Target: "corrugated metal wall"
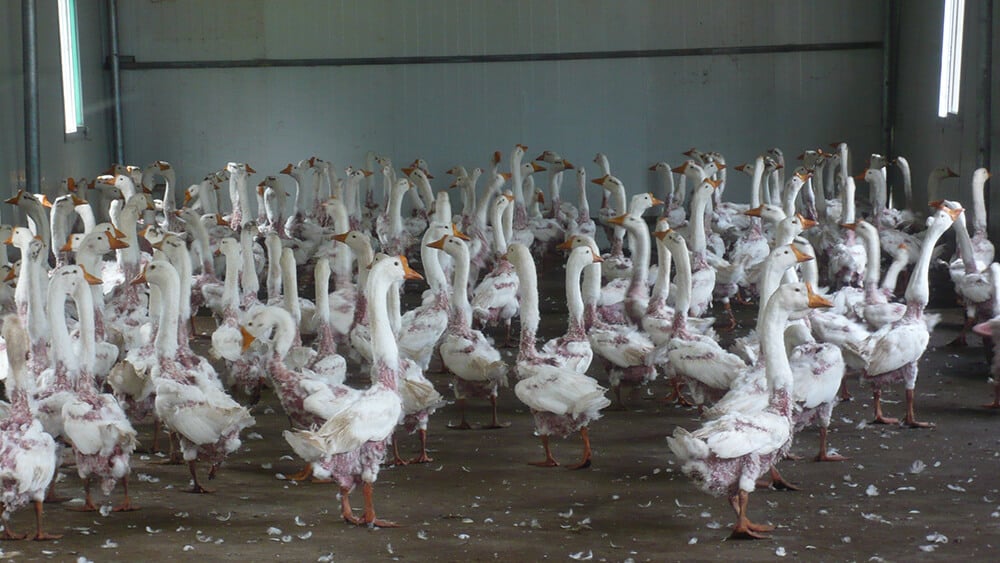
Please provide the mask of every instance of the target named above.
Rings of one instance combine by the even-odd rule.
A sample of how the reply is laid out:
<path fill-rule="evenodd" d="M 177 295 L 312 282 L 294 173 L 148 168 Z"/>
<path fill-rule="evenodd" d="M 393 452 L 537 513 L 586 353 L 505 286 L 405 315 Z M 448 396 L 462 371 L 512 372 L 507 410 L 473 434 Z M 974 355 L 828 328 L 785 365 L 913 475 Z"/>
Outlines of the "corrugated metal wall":
<path fill-rule="evenodd" d="M 41 157 L 43 191 L 56 187 L 64 176 L 93 176 L 96 171 L 109 165 L 109 134 L 107 81 L 103 71 L 102 31 L 104 26 L 103 2 L 78 2 L 78 28 L 80 32 L 81 66 L 83 77 L 85 122 L 89 129 L 88 139 L 66 141 L 64 137 L 57 9 L 55 1 L 38 1 L 37 21 Z M 14 193 L 23 183 L 25 166 L 24 147 L 24 119 L 21 35 L 21 3 L 16 1 L 0 2 L 0 175 L 3 193 Z M 0 216 L 6 223 L 13 219 L 13 207 L 0 204 Z"/>
<path fill-rule="evenodd" d="M 184 185 L 231 160 L 247 160 L 261 172 L 274 173 L 288 161 L 316 155 L 342 166 L 362 163 L 367 149 L 390 155 L 399 165 L 419 156 L 427 159 L 436 173 L 454 164 L 483 165 L 493 150 L 508 151 L 514 143 L 556 150 L 571 160 L 588 162 L 598 150 L 609 154 L 613 168 L 633 192 L 647 189 L 652 180 L 646 169 L 655 160 L 680 161 L 679 151 L 695 146 L 723 151 L 735 163 L 773 145 L 790 151 L 845 138 L 863 155 L 879 143 L 881 54 L 877 49 L 816 53 L 572 61 L 388 66 L 125 71 L 126 153 L 133 162 L 144 163 L 160 158 L 173 162 Z M 589 51 L 881 40 L 882 5 L 865 2 L 730 0 L 700 1 L 502 1 L 217 1 L 171 0 L 121 2 L 122 53 L 144 61 L 268 58 L 314 58 Z M 748 181 L 733 183 L 734 199 L 745 199 Z"/>

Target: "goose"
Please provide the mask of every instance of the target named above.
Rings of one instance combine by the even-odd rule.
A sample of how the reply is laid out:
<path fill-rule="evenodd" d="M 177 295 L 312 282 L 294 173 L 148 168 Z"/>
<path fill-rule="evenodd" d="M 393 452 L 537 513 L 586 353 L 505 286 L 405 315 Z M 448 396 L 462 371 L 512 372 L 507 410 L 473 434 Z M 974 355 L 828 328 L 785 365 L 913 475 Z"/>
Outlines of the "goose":
<path fill-rule="evenodd" d="M 34 392 L 35 382 L 25 362 L 30 353 L 30 344 L 27 333 L 18 315 L 6 315 L 0 331 L 6 344 L 6 362 L 9 362 L 10 374 L 5 386 L 10 405 L 7 416 L 0 420 L 0 478 L 2 497 L 3 539 L 25 539 L 26 535 L 17 534 L 11 527 L 9 516 L 15 511 L 29 502 L 34 504 L 36 527 L 32 540 L 56 540 L 62 536 L 42 531 L 43 500 L 55 475 L 57 464 L 57 446 L 52 436 L 44 431 L 42 424 L 33 416 L 30 397 Z"/>
<path fill-rule="evenodd" d="M 430 244 L 452 233 L 464 240 L 469 239 L 449 225 L 432 225 L 423 235 L 421 246 L 421 260 L 431 293 L 429 301 L 410 311 L 402 317 L 400 330 L 397 336 L 401 354 L 415 362 L 421 371 L 427 371 L 433 353 L 448 323 L 448 311 L 450 307 L 448 297 L 450 288 L 438 258 L 439 250 Z"/>
<path fill-rule="evenodd" d="M 792 396 L 797 406 L 793 418 L 794 426 L 793 433 L 797 433 L 810 424 L 817 424 L 819 428 L 819 450 L 814 461 L 836 462 L 844 461 L 850 458 L 836 454 L 831 454 L 828 449 L 828 430 L 834 406 L 838 403 L 838 394 L 846 369 L 844 358 L 840 348 L 833 344 L 817 342 L 804 323 L 793 323 L 786 329 L 784 337 L 790 365 L 793 367 L 794 381 Z"/>
<path fill-rule="evenodd" d="M 177 220 L 175 191 L 176 187 L 176 171 L 169 162 L 157 160 L 142 170 L 142 185 L 147 186 L 147 178 L 151 182 L 157 176 L 164 178 L 164 187 L 163 198 L 159 202 L 159 209 L 163 215 L 163 220 L 161 224 L 165 229 L 176 232 L 180 230 L 180 226 Z"/>
<path fill-rule="evenodd" d="M 767 537 L 763 534 L 774 527 L 750 522 L 747 512 L 749 494 L 756 488 L 756 480 L 782 457 L 792 438 L 792 373 L 782 336 L 784 327 L 791 313 L 804 313 L 810 308 L 829 306 L 829 302 L 814 294 L 808 285 L 798 283 L 783 285 L 770 300 L 762 315 L 764 323 L 759 325 L 769 399 L 767 408 L 746 413 L 736 412 L 710 420 L 692 433 L 679 426 L 667 440 L 671 451 L 682 461 L 682 470 L 701 490 L 714 496 L 726 495 L 738 516 L 730 537 L 751 539 Z"/>
<path fill-rule="evenodd" d="M 39 199 L 26 192 L 20 188 L 17 193 L 12 197 L 4 202 L 20 207 L 24 212 L 28 220 L 28 226 L 32 230 L 33 234 L 39 236 L 47 249 L 52 247 L 51 231 L 49 218 L 46 215 L 45 208 Z"/>
<path fill-rule="evenodd" d="M 603 256 L 602 273 L 606 279 L 627 278 L 631 273 L 632 263 L 630 259 L 624 256 L 624 241 L 625 229 L 618 226 L 611 225 L 611 230 L 607 233 L 611 244 L 609 252 Z M 609 205 L 600 209 L 599 218 L 606 226 L 610 220 L 627 212 L 626 190 L 623 183 L 616 176 L 606 175 L 590 181 L 600 186 L 610 195 L 608 201 Z"/>
<path fill-rule="evenodd" d="M 993 262 L 995 250 L 993 244 L 988 240 L 987 225 L 987 213 L 985 205 L 984 192 L 985 182 L 992 176 L 986 168 L 979 168 L 974 171 L 972 185 L 973 212 L 973 224 L 972 244 L 977 264 L 989 264 Z"/>
<path fill-rule="evenodd" d="M 235 231 L 245 226 L 247 222 L 252 220 L 247 182 L 249 175 L 257 173 L 252 167 L 245 163 L 229 162 L 226 168 L 229 173 L 229 192 L 232 211 L 230 218 L 230 228 Z"/>
<path fill-rule="evenodd" d="M 609 221 L 611 223 L 625 227 L 634 243 L 636 252 L 633 259 L 632 278 L 625 301 L 627 323 L 612 325 L 596 322 L 587 333 L 594 353 L 606 360 L 611 385 L 620 406 L 624 405 L 621 399 L 621 385 L 643 385 L 656 378 L 656 369 L 647 363 L 647 357 L 654 349 L 654 344 L 646 334 L 640 330 L 642 319 L 648 305 L 648 287 L 647 283 L 650 239 L 648 228 L 642 218 L 627 214 Z"/>
<path fill-rule="evenodd" d="M 860 285 L 866 262 L 864 246 L 857 242 L 853 231 L 848 230 L 843 236 L 827 249 L 829 278 L 837 287 L 848 286 L 856 287 Z M 847 176 L 842 194 L 843 204 L 843 213 L 839 221 L 844 224 L 852 224 L 856 222 L 855 213 L 855 177 Z"/>
<path fill-rule="evenodd" d="M 563 171 L 572 170 L 576 168 L 571 162 L 563 158 L 555 152 L 546 150 L 534 160 L 546 163 L 549 172 L 548 179 L 548 184 L 551 201 L 551 207 L 548 214 L 548 218 L 557 220 L 564 229 L 569 223 L 578 217 L 578 209 L 570 203 L 562 201 L 561 190 L 563 179 Z"/>
<path fill-rule="evenodd" d="M 75 207 L 85 202 L 72 194 L 58 196 L 50 206 L 50 231 L 55 242 L 52 246 L 51 251 L 57 267 L 66 264 L 66 254 L 61 251 L 62 243 L 67 240 L 72 228 L 72 222 L 75 218 Z"/>
<path fill-rule="evenodd" d="M 592 263 L 598 263 L 602 261 L 598 252 L 588 245 L 574 246 L 572 238 L 559 245 L 557 249 L 570 251 L 566 264 L 565 283 L 568 314 L 567 319 L 568 324 L 566 334 L 548 341 L 542 347 L 541 354 L 547 357 L 556 359 L 561 367 L 567 367 L 582 374 L 586 372 L 592 361 L 593 353 L 584 322 L 584 305 L 581 286 L 581 277 L 584 269 Z"/>
<path fill-rule="evenodd" d="M 934 245 L 943 233 L 948 230 L 963 210 L 946 208 L 941 208 L 929 219 L 920 256 L 912 274 L 906 290 L 906 312 L 902 318 L 878 330 L 858 345 L 848 345 L 845 349 L 862 360 L 864 367 L 862 376 L 872 383 L 875 414 L 875 423 L 894 424 L 899 420 L 883 416 L 880 401 L 882 389 L 886 384 L 903 381 L 906 389 L 906 425 L 915 428 L 932 427 L 930 423 L 916 421 L 914 410 L 914 393 L 919 361 L 926 349 L 929 339 L 929 331 L 923 316 L 929 297 L 928 273 Z"/>
<path fill-rule="evenodd" d="M 151 370 L 151 376 L 155 383 L 155 413 L 165 426 L 179 435 L 183 458 L 187 463 L 193 482 L 191 493 L 208 493 L 213 492 L 202 486 L 197 478 L 196 465 L 198 460 L 210 463 L 209 477 L 213 478 L 224 459 L 242 445 L 238 435 L 243 429 L 254 424 L 254 419 L 245 408 L 239 405 L 222 390 L 221 384 L 204 369 L 193 369 L 181 363 L 177 336 L 179 319 L 172 311 L 176 311 L 180 284 L 176 269 L 167 261 L 154 259 L 132 283 L 148 283 L 159 288 L 162 302 L 155 342 L 156 363 Z"/>
<path fill-rule="evenodd" d="M 674 323 L 670 340 L 648 357 L 654 361 L 666 355 L 675 377 L 687 383 L 696 404 L 701 405 L 710 399 L 718 399 L 746 365 L 738 356 L 723 349 L 715 339 L 695 333 L 688 329 L 687 314 L 691 300 L 692 283 L 691 258 L 685 241 L 676 230 L 657 233 L 670 250 L 676 270 L 675 279 L 676 289 Z"/>
<path fill-rule="evenodd" d="M 968 232 L 964 210 L 958 202 L 947 200 L 940 200 L 931 204 L 958 212 L 952 227 L 955 231 L 958 251 L 960 257 L 949 264 L 949 273 L 957 294 L 965 308 L 965 321 L 962 331 L 952 344 L 963 347 L 966 343 L 966 332 L 979 320 L 988 319 L 992 314 L 992 307 L 994 299 L 993 288 L 987 264 L 980 264 L 973 241 Z"/>
<path fill-rule="evenodd" d="M 578 469 L 590 467 L 592 455 L 588 431 L 589 424 L 600 417 L 600 411 L 611 404 L 604 395 L 607 390 L 599 386 L 595 380 L 547 356 L 537 353 L 535 334 L 539 319 L 536 271 L 530 252 L 525 246 L 515 242 L 508 250 L 509 257 L 519 275 L 522 298 L 522 316 L 520 346 L 516 366 L 519 381 L 515 387 L 515 395 L 531 409 L 535 422 L 535 433 L 540 436 L 545 453 L 545 460 L 531 464 L 546 467 L 559 466 L 549 448 L 549 435 L 564 437 L 579 431 L 583 441 L 583 455 L 581 461 L 569 468 Z M 592 250 L 582 246 L 579 251 L 590 254 L 593 263 Z"/>
<path fill-rule="evenodd" d="M 271 175 L 265 177 L 257 186 L 258 199 L 263 203 L 259 209 L 258 223 L 266 226 L 267 230 L 274 232 L 281 238 L 288 238 L 285 229 L 285 209 L 287 205 L 287 194 L 281 186 L 276 176 Z"/>
<path fill-rule="evenodd" d="M 113 510 L 118 511 L 135 510 L 129 494 L 128 477 L 130 470 L 130 458 L 137 445 L 136 432 L 119 403 L 112 395 L 97 392 L 95 377 L 103 368 L 97 366 L 94 309 L 89 284 L 100 285 L 101 280 L 90 275 L 80 266 L 67 266 L 54 271 L 52 284 L 58 291 L 56 299 L 50 302 L 50 324 L 56 361 L 64 363 L 76 372 L 75 396 L 64 404 L 61 413 L 65 438 L 72 444 L 78 473 L 85 484 L 85 501 L 80 510 L 97 511 L 91 497 L 90 486 L 93 479 L 99 479 L 103 493 L 109 494 L 118 480 L 122 482 L 125 500 Z M 69 295 L 73 296 L 78 312 L 80 329 L 80 355 L 73 354 L 62 303 Z"/>
<path fill-rule="evenodd" d="M 491 219 L 493 226 L 494 249 L 498 258 L 492 271 L 484 277 L 474 290 L 471 304 L 473 317 L 481 323 L 494 325 L 502 322 L 505 326 L 505 346 L 510 346 L 510 321 L 518 311 L 518 303 L 516 297 L 518 289 L 517 278 L 512 265 L 503 257 L 507 251 L 507 241 L 502 224 L 505 211 L 513 203 L 513 199 L 505 194 L 495 198 Z"/>
<path fill-rule="evenodd" d="M 448 426 L 454 429 L 471 429 L 465 417 L 466 402 L 470 398 L 489 398 L 492 408 L 491 423 L 483 428 L 505 428 L 509 423 L 500 424 L 497 419 L 497 398 L 498 388 L 507 384 L 507 365 L 502 361 L 499 353 L 481 332 L 471 328 L 472 314 L 467 291 L 469 268 L 469 255 L 466 243 L 457 236 L 452 235 L 430 244 L 451 255 L 455 264 L 448 324 L 439 345 L 443 366 L 455 375 L 453 390 L 461 412 L 461 421 L 456 425 Z"/>
<path fill-rule="evenodd" d="M 372 267 L 367 288 L 373 346 L 372 385 L 358 395 L 356 400 L 343 408 L 315 431 L 285 431 L 284 437 L 299 455 L 314 464 L 314 472 L 324 471 L 340 486 L 341 516 L 350 523 L 375 527 L 396 527 L 395 523 L 377 518 L 373 504 L 373 486 L 386 453 L 387 444 L 403 412 L 400 396 L 397 391 L 397 380 L 401 371 L 399 354 L 389 322 L 387 304 L 383 298 L 395 282 L 407 279 L 422 279 L 420 275 L 411 269 L 402 255 L 378 261 Z M 354 517 L 349 501 L 350 493 L 358 483 L 362 484 L 365 508 L 361 518 Z"/>
<path fill-rule="evenodd" d="M 414 184 L 406 178 L 401 178 L 392 185 L 386 210 L 378 219 L 376 225 L 376 232 L 383 252 L 394 255 L 406 253 L 415 242 L 412 233 L 404 227 L 401 209 L 403 198 Z"/>
<path fill-rule="evenodd" d="M 701 317 L 706 313 L 711 304 L 716 281 L 716 269 L 708 263 L 707 258 L 708 249 L 704 226 L 705 211 L 712 197 L 712 192 L 719 186 L 713 181 L 708 179 L 698 183 L 692 196 L 691 207 L 691 218 L 687 232 L 690 239 L 691 288 L 689 296 L 690 300 L 686 313 L 695 317 Z"/>
<path fill-rule="evenodd" d="M 994 344 L 990 367 L 991 382 L 994 388 L 994 398 L 992 402 L 982 406 L 989 409 L 1000 409 L 1000 348 Z M 993 339 L 993 334 L 1000 334 L 1000 301 L 994 301 L 994 316 L 989 320 L 978 324 L 973 327 L 973 331 L 985 338 Z M 1000 286 L 1000 264 L 993 262 L 990 266 L 991 279 L 994 285 L 994 295 L 1000 295 L 1000 290 L 996 289 Z"/>
<path fill-rule="evenodd" d="M 309 174 L 314 177 L 316 172 L 312 165 L 313 159 L 304 159 L 299 161 L 295 164 L 289 163 L 279 173 L 293 178 L 295 186 L 292 199 L 291 210 L 288 215 L 285 226 L 285 232 L 292 234 L 296 233 L 299 226 L 304 220 L 305 216 L 304 209 L 305 209 L 304 192 L 309 188 L 305 186 L 308 181 L 310 187 L 312 179 L 305 176 Z"/>
<path fill-rule="evenodd" d="M 596 233 L 596 226 L 590 215 L 590 210 L 588 198 L 586 191 L 587 181 L 586 170 L 581 167 L 576 169 L 576 182 L 578 194 L 578 212 L 576 218 L 571 218 L 566 227 L 566 233 L 570 235 L 579 234 L 585 235 L 593 238 Z"/>
<path fill-rule="evenodd" d="M 534 236 L 534 242 L 532 249 L 537 257 L 541 259 L 553 253 L 555 246 L 564 240 L 565 236 L 564 228 L 559 220 L 543 217 L 538 206 L 545 203 L 544 195 L 541 190 L 536 190 L 534 196 L 530 214 L 529 227 Z"/>

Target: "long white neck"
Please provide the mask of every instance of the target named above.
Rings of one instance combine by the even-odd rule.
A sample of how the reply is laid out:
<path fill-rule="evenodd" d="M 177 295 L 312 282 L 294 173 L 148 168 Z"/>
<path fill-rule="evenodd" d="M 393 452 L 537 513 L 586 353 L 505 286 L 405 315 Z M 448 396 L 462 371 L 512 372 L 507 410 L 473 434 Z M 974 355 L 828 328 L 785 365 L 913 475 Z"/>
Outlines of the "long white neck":
<path fill-rule="evenodd" d="M 867 254 L 865 271 L 864 276 L 864 286 L 867 292 L 878 287 L 881 264 L 881 260 L 879 238 L 877 231 L 873 233 L 871 229 L 861 229 L 860 234 L 863 240 Z"/>
<path fill-rule="evenodd" d="M 674 301 L 675 307 L 675 315 L 688 315 L 691 301 L 692 281 L 691 260 L 685 244 L 681 244 L 679 248 L 671 252 L 675 265 L 675 283 L 676 293 Z"/>
<path fill-rule="evenodd" d="M 65 366 L 70 373 L 74 373 L 80 368 L 80 358 L 72 350 L 72 341 L 67 326 L 65 305 L 68 295 L 68 289 L 62 280 L 55 280 L 48 288 L 47 300 L 49 305 L 48 312 L 48 324 L 51 349 L 55 361 Z"/>
<path fill-rule="evenodd" d="M 44 264 L 48 254 L 42 251 L 34 261 L 30 257 L 26 260 L 22 257 L 22 269 L 27 271 L 27 279 L 32 280 L 28 284 L 28 330 L 34 343 L 43 338 L 47 329 L 46 308 L 46 294 L 48 287 L 48 279 Z M 48 307 L 53 307 L 50 301 Z"/>
<path fill-rule="evenodd" d="M 165 214 L 171 213 L 176 209 L 174 190 L 175 192 L 176 175 L 175 171 L 171 168 L 159 172 L 164 179 L 165 185 L 163 199 L 163 209 Z"/>
<path fill-rule="evenodd" d="M 73 294 L 77 309 L 79 324 L 80 361 L 84 376 L 88 380 L 87 384 L 91 385 L 95 375 L 94 370 L 96 366 L 96 327 L 95 322 L 96 314 L 91 291 L 89 285 L 80 283 Z"/>
<path fill-rule="evenodd" d="M 118 222 L 115 226 L 125 235 L 124 240 L 128 245 L 128 247 L 117 251 L 119 260 L 122 265 L 137 266 L 140 258 L 137 232 L 138 210 L 134 205 L 127 205 L 122 208 L 118 218 Z"/>
<path fill-rule="evenodd" d="M 230 195 L 234 212 L 238 210 L 242 213 L 241 224 L 242 226 L 251 220 L 247 187 L 247 174 L 243 171 L 237 171 L 230 174 Z"/>
<path fill-rule="evenodd" d="M 325 256 L 317 260 L 314 270 L 314 274 L 316 315 L 324 325 L 328 324 L 330 320 L 329 293 L 329 280 L 331 271 L 329 261 Z"/>
<path fill-rule="evenodd" d="M 265 239 L 265 246 L 268 256 L 268 260 L 266 276 L 268 300 L 276 298 L 281 294 L 282 286 L 282 271 L 280 262 L 283 248 L 280 238 L 274 233 L 270 233 Z"/>
<path fill-rule="evenodd" d="M 636 227 L 628 230 L 632 238 L 632 249 L 634 253 L 633 260 L 632 277 L 629 289 L 629 296 L 633 298 L 643 298 L 648 297 L 648 278 L 650 255 L 650 235 L 648 226 L 644 220 L 629 222 Z"/>
<path fill-rule="evenodd" d="M 590 213 L 589 202 L 587 192 L 586 173 L 579 173 L 577 176 L 578 204 L 578 208 L 580 217 L 589 217 Z"/>
<path fill-rule="evenodd" d="M 428 243 L 438 240 L 443 234 L 444 229 L 429 228 L 425 233 L 420 248 L 421 262 L 424 267 L 424 273 L 428 284 L 433 294 L 438 294 L 448 289 L 447 280 L 439 259 L 441 250 L 429 247 Z"/>
<path fill-rule="evenodd" d="M 581 276 L 584 269 L 593 260 L 583 259 L 575 259 L 572 253 L 566 265 L 566 272 L 565 279 L 568 315 L 568 328 L 571 332 L 575 329 L 582 329 L 583 325 L 584 304 L 581 286 Z"/>
<path fill-rule="evenodd" d="M 789 315 L 787 310 L 779 300 L 770 300 L 763 312 L 758 327 L 760 338 L 761 351 L 765 366 L 765 376 L 772 392 L 777 391 L 790 392 L 792 383 L 791 369 L 784 343 L 784 331 Z"/>
<path fill-rule="evenodd" d="M 905 298 L 908 307 L 916 306 L 921 308 L 925 307 L 929 300 L 929 269 L 933 254 L 935 245 L 947 227 L 943 228 L 938 227 L 936 222 L 927 229 L 925 237 L 921 245 L 920 254 L 911 274 L 905 293 Z"/>
<path fill-rule="evenodd" d="M 672 265 L 672 254 L 664 243 L 657 238 L 657 245 L 658 262 L 657 277 L 651 292 L 651 306 L 654 300 L 665 302 L 669 296 L 669 276 Z"/>
<path fill-rule="evenodd" d="M 493 236 L 494 248 L 497 256 L 501 256 L 507 252 L 507 244 L 505 236 L 505 225 L 504 208 L 498 206 L 494 206 L 491 218 L 493 227 L 492 232 Z"/>
<path fill-rule="evenodd" d="M 802 182 L 796 180 L 794 176 L 786 186 L 783 201 L 783 209 L 788 217 L 795 213 L 795 203 L 802 186 Z"/>
<path fill-rule="evenodd" d="M 913 209 L 912 177 L 910 167 L 908 161 L 905 157 L 900 156 L 895 158 L 903 180 L 903 185 L 905 204 L 906 209 Z"/>
<path fill-rule="evenodd" d="M 540 318 L 538 303 L 538 286 L 536 269 L 529 251 L 522 245 L 518 245 L 522 250 L 512 262 L 518 276 L 519 282 L 521 329 L 520 351 L 519 356 L 531 355 L 535 353 L 535 338 Z"/>
<path fill-rule="evenodd" d="M 191 298 L 192 276 L 192 268 L 190 256 L 185 245 L 182 244 L 172 251 L 171 262 L 177 271 L 179 279 L 179 310 L 181 322 L 186 323 L 190 320 L 191 314 Z"/>
<path fill-rule="evenodd" d="M 239 249 L 234 249 L 234 251 L 230 252 L 225 255 L 225 275 L 222 300 L 225 307 L 236 311 L 239 305 L 239 275 L 242 262 Z"/>
<path fill-rule="evenodd" d="M 407 191 L 403 185 L 395 184 L 391 190 L 389 204 L 387 212 L 390 223 L 390 231 L 393 236 L 399 235 L 403 230 L 403 223 L 401 211 L 403 199 Z"/>
<path fill-rule="evenodd" d="M 502 179 L 498 180 L 494 177 L 490 177 L 495 179 L 488 182 L 485 192 L 477 198 L 475 215 L 476 219 L 476 225 L 481 229 L 485 228 L 495 196 L 499 193 L 499 188 L 502 184 Z"/>
<path fill-rule="evenodd" d="M 301 310 L 299 301 L 296 274 L 296 265 L 293 251 L 289 248 L 282 251 L 280 262 L 284 297 L 283 306 L 292 316 L 296 323 L 301 322 Z"/>
<path fill-rule="evenodd" d="M 160 358 L 176 358 L 178 347 L 178 336 L 179 318 L 177 314 L 179 295 L 179 281 L 176 271 L 171 268 L 163 277 L 162 281 L 159 285 L 160 295 L 159 324 L 154 345 Z"/>
<path fill-rule="evenodd" d="M 255 266 L 255 260 L 253 250 L 253 235 L 250 229 L 246 228 L 241 230 L 241 255 L 243 263 L 241 271 L 241 282 L 243 289 L 245 295 L 251 295 L 256 296 L 259 289 L 259 281 Z"/>
<path fill-rule="evenodd" d="M 522 185 L 523 178 L 521 169 L 523 154 L 521 151 L 516 150 L 512 153 L 511 160 L 511 182 L 515 206 L 523 207 L 525 203 Z"/>
<path fill-rule="evenodd" d="M 362 294 L 367 286 L 368 277 L 370 272 L 368 267 L 372 262 L 374 258 L 374 252 L 370 244 L 366 243 L 361 245 L 358 249 L 353 249 L 357 255 L 357 263 L 359 271 L 358 276 L 358 284 L 359 294 Z"/>
<path fill-rule="evenodd" d="M 467 247 L 463 245 L 457 255 L 453 255 L 454 261 L 454 268 L 451 301 L 451 311 L 449 317 L 449 322 L 462 327 L 469 327 L 471 322 L 471 307 L 468 297 L 468 284 L 470 265 L 470 259 Z"/>
<path fill-rule="evenodd" d="M 966 274 L 974 274 L 979 272 L 974 249 L 967 227 L 964 210 L 954 222 L 952 226 L 956 234 L 956 240 L 963 263 Z"/>
<path fill-rule="evenodd" d="M 343 182 L 343 189 L 344 205 L 349 215 L 360 221 L 361 216 L 360 209 L 360 196 L 359 192 L 360 188 L 360 177 L 352 174 L 347 177 Z"/>
<path fill-rule="evenodd" d="M 764 172 L 764 160 L 763 156 L 759 156 L 755 159 L 751 187 L 751 200 L 750 204 L 751 208 L 756 208 L 761 205 L 762 193 L 762 184 Z"/>
<path fill-rule="evenodd" d="M 369 317 L 373 362 L 373 366 L 383 363 L 390 369 L 399 370 L 399 354 L 397 342 L 392 330 L 389 316 L 387 294 L 393 286 L 393 282 L 376 263 L 373 274 L 369 279 L 367 289 L 368 297 L 367 301 Z"/>
<path fill-rule="evenodd" d="M 854 178 L 848 175 L 846 176 L 843 194 L 843 213 L 841 222 L 846 223 L 855 223 L 855 195 L 856 187 Z"/>
<path fill-rule="evenodd" d="M 705 212 L 709 203 L 710 197 L 709 193 L 700 189 L 700 186 L 698 186 L 692 199 L 690 235 L 691 241 L 690 248 L 691 252 L 704 253 L 707 248 L 707 240 L 705 230 Z"/>
<path fill-rule="evenodd" d="M 897 255 L 890 264 L 886 271 L 881 284 L 881 289 L 891 294 L 895 293 L 899 275 L 908 263 L 908 255 L 904 252 L 898 252 Z"/>
<path fill-rule="evenodd" d="M 984 185 L 987 179 L 986 175 L 977 170 L 974 175 L 972 184 L 973 214 L 973 229 L 977 232 L 984 232 L 987 228 L 987 214 L 984 196 Z"/>

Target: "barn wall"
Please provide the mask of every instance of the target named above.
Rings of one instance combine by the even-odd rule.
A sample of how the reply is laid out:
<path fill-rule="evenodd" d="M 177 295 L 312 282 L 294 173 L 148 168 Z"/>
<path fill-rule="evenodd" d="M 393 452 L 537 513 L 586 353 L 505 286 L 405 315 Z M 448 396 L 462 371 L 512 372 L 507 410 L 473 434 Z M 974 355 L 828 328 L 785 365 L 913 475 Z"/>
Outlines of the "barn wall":
<path fill-rule="evenodd" d="M 160 158 L 173 162 L 183 185 L 232 160 L 248 161 L 260 172 L 274 173 L 289 162 L 316 154 L 341 166 L 362 165 L 367 150 L 391 156 L 398 165 L 423 156 L 437 174 L 452 165 L 484 166 L 491 152 L 524 143 L 533 151 L 552 148 L 573 162 L 589 164 L 597 151 L 608 153 L 614 171 L 634 193 L 653 188 L 648 166 L 657 160 L 680 161 L 679 152 L 692 146 L 722 151 L 732 163 L 744 161 L 773 145 L 795 154 L 803 148 L 846 138 L 861 153 L 875 151 L 880 138 L 881 51 L 876 48 L 852 51 L 571 61 L 332 67 L 135 70 L 124 71 L 126 152 L 131 162 L 144 163 Z M 244 1 L 147 0 L 121 3 L 122 53 L 140 61 L 421 56 L 684 48 L 799 43 L 880 41 L 883 4 L 867 2 L 728 0 L 671 2 L 578 0 L 464 1 Z M 747 201 L 749 180 L 741 178 L 730 183 L 733 199 Z"/>

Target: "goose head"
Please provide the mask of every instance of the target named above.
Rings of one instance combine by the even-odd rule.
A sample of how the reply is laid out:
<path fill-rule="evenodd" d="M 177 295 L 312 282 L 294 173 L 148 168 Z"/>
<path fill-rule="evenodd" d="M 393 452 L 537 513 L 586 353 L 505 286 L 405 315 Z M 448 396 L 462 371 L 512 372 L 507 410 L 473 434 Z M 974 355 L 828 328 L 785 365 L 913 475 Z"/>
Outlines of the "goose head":
<path fill-rule="evenodd" d="M 744 212 L 745 215 L 759 217 L 771 224 L 776 224 L 785 218 L 786 216 L 782 208 L 771 204 L 763 204 L 755 208 L 750 209 Z"/>
<path fill-rule="evenodd" d="M 629 214 L 640 218 L 644 212 L 650 208 L 655 206 L 662 205 L 664 202 L 655 197 L 652 193 L 649 192 L 645 193 L 637 194 L 632 197 L 629 208 Z"/>
<path fill-rule="evenodd" d="M 291 314 L 282 307 L 272 306 L 264 306 L 255 310 L 241 327 L 241 333 L 243 337 L 243 350 L 247 349 L 254 340 L 259 340 L 273 347 L 274 353 L 283 358 L 287 355 L 294 341 L 295 333 L 295 322 Z"/>

